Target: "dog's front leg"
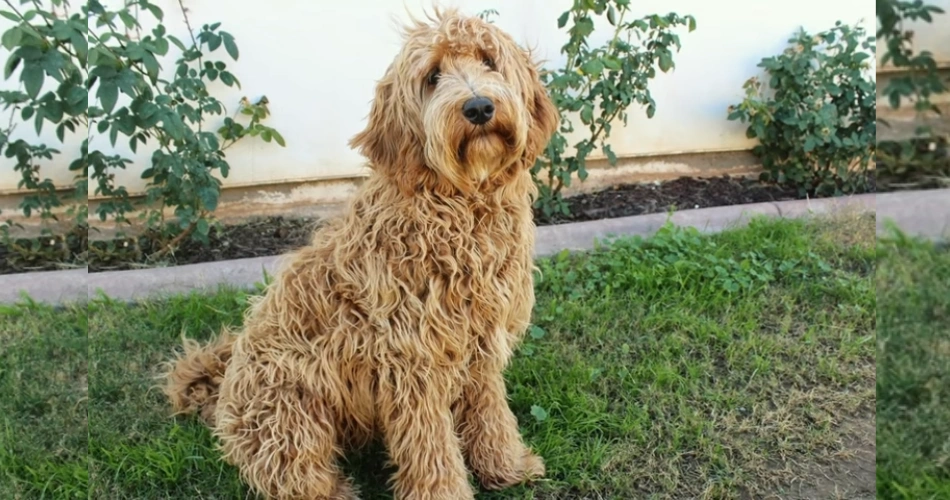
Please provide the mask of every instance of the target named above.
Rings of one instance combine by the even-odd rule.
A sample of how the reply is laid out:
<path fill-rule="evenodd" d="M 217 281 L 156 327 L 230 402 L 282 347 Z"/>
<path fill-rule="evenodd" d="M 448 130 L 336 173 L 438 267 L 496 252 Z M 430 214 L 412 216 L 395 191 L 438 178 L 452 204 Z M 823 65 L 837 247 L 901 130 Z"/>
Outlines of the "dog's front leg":
<path fill-rule="evenodd" d="M 464 390 L 462 399 L 456 407 L 456 417 L 468 460 L 485 489 L 500 489 L 541 477 L 545 472 L 544 462 L 525 445 L 519 431 L 517 421 L 508 404 L 505 385 L 502 373 L 503 365 L 499 359 L 484 359 L 473 364 L 471 371 L 471 380 Z"/>
<path fill-rule="evenodd" d="M 402 500 L 459 500 L 474 499 L 474 493 L 469 482 L 460 443 L 455 431 L 451 405 L 453 394 L 458 395 L 456 378 L 438 368 L 399 365 L 383 367 L 379 373 L 379 418 L 390 458 L 397 468 L 394 480 L 395 498 Z"/>

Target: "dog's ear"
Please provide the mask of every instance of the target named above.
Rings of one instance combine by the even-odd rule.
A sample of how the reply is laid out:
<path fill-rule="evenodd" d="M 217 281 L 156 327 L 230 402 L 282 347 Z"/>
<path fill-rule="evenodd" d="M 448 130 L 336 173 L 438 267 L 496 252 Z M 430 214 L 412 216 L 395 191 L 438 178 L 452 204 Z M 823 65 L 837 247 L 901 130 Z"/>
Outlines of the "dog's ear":
<path fill-rule="evenodd" d="M 394 93 L 395 82 L 390 68 L 376 86 L 375 95 L 367 121 L 366 128 L 350 139 L 348 144 L 370 160 L 372 168 L 379 170 L 384 170 L 390 168 L 396 163 L 402 141 L 396 136 L 399 132 L 392 122 L 392 118 L 397 115 L 397 110 L 393 109 L 398 102 Z"/>
<path fill-rule="evenodd" d="M 529 128 L 524 157 L 527 169 L 534 165 L 536 158 L 543 153 L 560 122 L 560 115 L 536 71 L 531 71 L 530 92 L 528 93 L 526 105 L 531 117 L 531 124 Z"/>
<path fill-rule="evenodd" d="M 389 67 L 382 80 L 377 83 L 374 99 L 365 129 L 350 139 L 349 145 L 369 159 L 371 168 L 385 175 L 398 185 L 400 189 L 408 195 L 413 193 L 425 175 L 423 152 L 420 146 L 421 142 L 413 138 L 413 124 L 406 121 L 409 116 L 405 104 L 406 96 L 399 95 L 394 67 Z"/>

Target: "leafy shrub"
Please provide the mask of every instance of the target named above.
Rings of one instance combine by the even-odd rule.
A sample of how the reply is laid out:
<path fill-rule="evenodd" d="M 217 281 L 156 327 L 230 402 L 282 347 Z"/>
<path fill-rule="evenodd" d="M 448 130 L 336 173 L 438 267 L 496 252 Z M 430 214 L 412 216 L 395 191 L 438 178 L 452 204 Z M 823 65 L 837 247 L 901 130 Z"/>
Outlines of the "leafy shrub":
<path fill-rule="evenodd" d="M 106 198 L 96 209 L 100 221 L 112 220 L 121 226 L 130 223 L 127 215 L 138 207 L 151 237 L 158 239 L 158 253 L 166 253 L 187 236 L 206 242 L 220 194 L 220 181 L 214 174 L 227 177 L 230 169 L 224 150 L 245 137 L 255 136 L 284 145 L 284 139 L 277 131 L 260 123 L 268 116 L 266 97 L 255 103 L 243 98 L 236 113 L 250 118 L 247 126 L 228 116 L 217 130 L 209 126 L 209 118 L 226 112 L 224 104 L 209 93 L 208 83 L 219 81 L 228 87 L 241 85 L 236 76 L 229 72 L 225 61 L 211 56 L 224 53 L 233 61 L 240 55 L 233 35 L 220 29 L 220 23 L 204 24 L 198 32 L 192 28 L 186 11 L 182 10 L 191 37 L 187 44 L 167 33 L 162 9 L 146 0 L 127 0 L 117 10 L 110 10 L 98 0 L 89 0 L 74 14 L 67 0 L 50 0 L 50 4 L 32 0 L 20 0 L 33 8 L 22 12 L 7 1 L 10 10 L 0 10 L 0 14 L 17 24 L 3 33 L 2 42 L 10 52 L 4 76 L 7 80 L 21 67 L 18 79 L 24 89 L 0 93 L 3 106 L 20 112 L 21 120 L 33 119 L 38 134 L 44 122 L 54 123 L 60 142 L 67 131 L 84 135 L 79 156 L 68 167 L 77 172 L 74 190 L 83 197 L 82 210 L 76 210 L 77 224 L 84 224 L 87 214 L 85 199 L 89 179 L 95 183 L 95 194 Z M 52 182 L 39 176 L 38 159 L 52 160 L 58 150 L 20 140 L 10 142 L 11 126 L 0 135 L 0 147 L 5 147 L 5 155 L 18 157 L 17 167 L 25 177 L 20 186 L 33 191 L 20 206 L 26 216 L 38 208 L 45 218 L 61 203 Z M 135 208 L 126 187 L 115 183 L 115 170 L 126 168 L 132 160 L 116 154 L 91 147 L 93 134 L 107 135 L 110 147 L 114 148 L 122 136 L 134 153 L 144 146 L 152 149 L 150 164 L 141 174 L 148 182 L 144 200 Z M 162 77 L 162 62 L 173 45 L 181 51 L 170 79 Z M 46 79 L 56 80 L 58 90 L 39 95 Z M 166 224 L 165 208 L 173 208 L 177 224 Z M 155 28 L 144 34 L 145 16 L 151 16 Z"/>
<path fill-rule="evenodd" d="M 87 92 L 84 85 L 87 55 L 86 18 L 82 13 L 69 13 L 66 0 L 52 0 L 52 8 L 21 10 L 7 1 L 8 10 L 0 9 L 0 15 L 16 24 L 4 32 L 0 40 L 4 48 L 11 52 L 4 65 L 4 79 L 8 80 L 18 72 L 19 89 L 0 91 L 0 103 L 10 114 L 10 121 L 0 132 L 0 148 L 3 158 L 16 160 L 12 167 L 22 176 L 17 188 L 28 191 L 18 207 L 28 218 L 36 212 L 42 220 L 44 234 L 50 234 L 49 223 L 58 219 L 53 211 L 66 204 L 77 225 L 84 225 L 86 218 L 86 176 L 84 152 L 67 167 L 76 174 L 71 193 L 63 200 L 43 166 L 62 153 L 59 149 L 43 144 L 34 144 L 21 138 L 14 139 L 13 134 L 18 125 L 30 126 L 38 136 L 47 124 L 53 127 L 60 142 L 64 142 L 68 133 L 86 137 L 88 128 L 87 105 Z M 55 83 L 55 90 L 43 92 L 44 83 Z M 22 1 L 21 5 L 35 3 Z"/>
<path fill-rule="evenodd" d="M 561 194 L 564 187 L 569 187 L 575 174 L 582 182 L 587 177 L 586 162 L 589 155 L 599 148 L 611 166 L 616 165 L 617 157 L 606 142 L 617 120 L 627 125 L 629 107 L 636 103 L 645 107 L 648 118 L 655 116 L 656 106 L 648 86 L 657 73 L 656 68 L 665 73 L 674 68 L 673 53 L 681 48 L 679 36 L 673 31 L 685 25 L 691 33 L 696 27 L 695 18 L 671 13 L 665 16 L 651 15 L 631 20 L 626 19 L 631 13 L 629 0 L 575 0 L 570 10 L 564 12 L 558 19 L 558 28 L 568 26 L 569 41 L 560 49 L 567 61 L 564 67 L 543 72 L 541 76 L 561 117 L 561 127 L 553 136 L 542 158 L 538 159 L 531 171 L 539 190 L 539 197 L 534 204 L 547 219 L 559 213 L 569 216 L 569 209 Z M 613 31 L 612 37 L 601 46 L 592 47 L 589 38 L 595 29 L 595 18 L 607 22 Z M 571 113 L 575 113 L 589 134 L 571 147 L 566 136 L 575 131 Z M 481 12 L 478 17 L 488 19 L 499 12 L 492 9 Z"/>
<path fill-rule="evenodd" d="M 561 194 L 562 189 L 569 186 L 574 176 L 583 181 L 587 178 L 586 162 L 589 155 L 599 148 L 612 167 L 618 159 L 607 142 L 613 126 L 619 121 L 627 125 L 628 109 L 635 104 L 644 105 L 648 119 L 656 114 L 656 105 L 649 88 L 649 83 L 657 74 L 657 68 L 665 73 L 674 68 L 673 55 L 681 46 L 677 28 L 687 27 L 690 32 L 697 26 L 693 16 L 681 16 L 674 13 L 629 19 L 632 14 L 629 0 L 575 0 L 570 10 L 564 12 L 558 19 L 558 28 L 568 27 L 569 40 L 560 49 L 567 60 L 562 68 L 544 72 L 541 77 L 561 115 L 561 127 L 552 138 L 543 157 L 539 159 L 531 170 L 540 191 L 536 204 L 546 218 L 559 213 L 568 214 L 568 207 Z M 611 38 L 601 46 L 592 46 L 589 39 L 595 28 L 595 19 L 606 21 L 613 31 Z M 574 132 L 573 113 L 588 131 L 580 142 L 570 146 L 566 135 Z"/>
<path fill-rule="evenodd" d="M 881 61 L 882 66 L 890 65 L 901 72 L 891 75 L 882 92 L 893 109 L 898 109 L 907 101 L 911 102 L 916 113 L 921 117 L 938 115 L 940 111 L 933 102 L 934 96 L 948 91 L 948 82 L 941 78 L 932 53 L 926 50 L 914 51 L 913 42 L 914 32 L 902 26 L 905 21 L 921 21 L 932 23 L 935 15 L 944 14 L 943 10 L 937 6 L 926 4 L 920 0 L 912 1 L 878 0 L 877 5 L 878 30 L 875 37 L 883 40 L 885 51 Z M 947 148 L 948 137 L 938 137 L 925 121 L 915 131 L 915 136 L 908 139 L 880 141 L 878 145 L 879 154 L 877 167 L 881 186 L 885 189 L 942 187 L 950 185 L 950 155 Z M 882 123 L 887 126 L 886 120 L 881 119 Z"/>
<path fill-rule="evenodd" d="M 891 65 L 907 71 L 903 74 L 893 77 L 882 91 L 893 108 L 898 109 L 904 100 L 912 100 L 915 108 L 918 112 L 934 111 L 939 112 L 931 100 L 932 95 L 948 91 L 947 83 L 940 78 L 933 55 L 930 51 L 924 50 L 915 53 L 912 45 L 914 32 L 903 28 L 903 22 L 921 20 L 931 24 L 934 14 L 943 14 L 943 10 L 937 6 L 926 4 L 922 1 L 877 0 L 878 29 L 875 38 L 883 39 L 886 49 L 881 59 L 881 66 Z"/>
<path fill-rule="evenodd" d="M 762 175 L 762 180 L 797 187 L 801 195 L 836 195 L 865 191 L 869 185 L 867 171 L 874 156 L 876 136 L 876 89 L 874 80 L 867 72 L 875 47 L 875 38 L 866 36 L 862 27 L 852 27 L 838 22 L 832 29 L 813 35 L 801 30 L 789 40 L 790 47 L 779 55 L 765 58 L 758 64 L 768 73 L 767 94 L 761 81 L 754 76 L 743 85 L 747 96 L 742 102 L 729 108 L 728 119 L 748 123 L 747 136 L 760 142 L 752 151 L 762 162 L 766 170 Z"/>

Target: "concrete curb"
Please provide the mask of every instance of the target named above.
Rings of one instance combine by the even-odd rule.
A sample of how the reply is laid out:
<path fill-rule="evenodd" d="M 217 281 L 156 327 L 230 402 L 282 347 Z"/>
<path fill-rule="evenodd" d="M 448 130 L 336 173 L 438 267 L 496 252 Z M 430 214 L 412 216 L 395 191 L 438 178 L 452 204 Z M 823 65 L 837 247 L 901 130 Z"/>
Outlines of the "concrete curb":
<path fill-rule="evenodd" d="M 132 301 L 150 297 L 213 289 L 223 285 L 249 287 L 263 278 L 264 271 L 273 272 L 281 256 L 272 256 L 162 268 L 94 273 L 78 270 L 29 273 L 0 276 L 0 303 L 12 303 L 20 300 L 21 294 L 26 293 L 35 301 L 55 304 L 81 301 L 104 294 L 115 300 Z M 745 225 L 753 216 L 795 218 L 813 214 L 833 213 L 845 210 L 875 211 L 880 195 L 869 194 L 849 197 L 753 204 L 690 210 L 674 213 L 671 217 L 663 213 L 549 226 L 538 228 L 536 254 L 540 256 L 552 255 L 562 250 L 579 251 L 593 248 L 596 240 L 614 236 L 651 235 L 664 225 L 668 219 L 678 226 L 691 226 L 708 233 Z M 889 199 L 890 207 L 899 207 L 907 200 L 937 199 L 941 196 L 924 197 L 919 193 L 897 193 Z M 945 216 L 940 222 L 950 221 L 950 203 L 943 202 Z M 903 222 L 906 213 L 893 208 L 890 212 Z M 935 211 L 931 211 L 931 225 L 925 228 L 939 227 Z M 950 195 L 943 194 L 949 202 Z"/>
<path fill-rule="evenodd" d="M 876 217 L 878 235 L 890 233 L 889 225 L 893 223 L 902 231 L 912 236 L 917 236 L 937 240 L 945 240 L 950 239 L 950 189 L 939 189 L 934 190 L 899 192 L 878 194 Z"/>

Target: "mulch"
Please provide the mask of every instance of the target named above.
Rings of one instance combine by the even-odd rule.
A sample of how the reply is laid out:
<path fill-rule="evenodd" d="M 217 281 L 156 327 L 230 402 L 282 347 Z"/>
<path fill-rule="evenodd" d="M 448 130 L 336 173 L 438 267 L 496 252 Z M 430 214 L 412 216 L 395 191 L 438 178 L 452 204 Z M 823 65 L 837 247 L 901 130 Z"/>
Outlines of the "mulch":
<path fill-rule="evenodd" d="M 798 199 L 797 190 L 762 183 L 750 178 L 722 176 L 713 178 L 684 178 L 658 183 L 621 185 L 596 192 L 572 197 L 567 200 L 571 215 L 560 215 L 547 219 L 536 212 L 536 224 L 542 226 L 681 210 Z M 85 248 L 73 248 L 73 262 L 80 256 L 85 257 L 89 272 L 132 269 L 160 265 L 178 265 L 275 255 L 307 244 L 313 230 L 321 224 L 319 220 L 302 218 L 266 217 L 211 230 L 209 246 L 187 240 L 171 255 L 165 256 L 161 262 L 147 262 L 147 256 L 153 253 L 146 238 L 109 242 L 93 242 L 87 254 Z M 51 259 L 34 259 L 26 265 L 16 252 L 0 244 L 0 274 L 30 271 L 58 269 L 75 266 Z"/>

